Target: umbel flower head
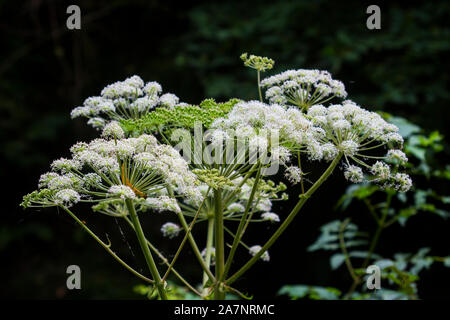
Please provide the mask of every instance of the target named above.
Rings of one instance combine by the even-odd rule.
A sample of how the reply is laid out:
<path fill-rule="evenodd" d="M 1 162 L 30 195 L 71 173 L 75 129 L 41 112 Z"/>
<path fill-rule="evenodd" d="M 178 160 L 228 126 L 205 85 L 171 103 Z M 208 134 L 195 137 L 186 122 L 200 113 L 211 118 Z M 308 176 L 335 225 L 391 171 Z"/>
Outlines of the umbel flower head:
<path fill-rule="evenodd" d="M 249 218 L 249 222 L 256 222 L 267 221 L 273 223 L 281 222 L 279 216 L 271 211 L 273 202 L 287 199 L 288 195 L 284 192 L 287 188 L 285 184 L 281 182 L 277 184 L 271 180 L 267 179 L 260 179 L 250 206 L 251 215 L 255 218 Z M 243 216 L 243 214 L 250 200 L 251 193 L 255 182 L 255 178 L 245 178 L 239 175 L 232 180 L 228 179 L 226 185 L 223 185 L 224 189 L 222 190 L 224 199 L 224 210 L 223 219 L 226 221 L 235 221 Z M 206 220 L 214 205 L 211 191 L 206 199 L 206 204 L 201 208 L 200 215 L 200 220 Z M 182 206 L 184 215 L 195 216 L 199 206 L 188 199 L 184 199 Z M 198 187 L 202 190 L 203 197 L 207 195 L 208 189 L 212 189 L 218 183 L 216 179 L 212 179 L 209 183 L 205 182 Z M 205 180 L 205 177 L 200 177 L 201 182 Z M 193 171 L 198 173 L 198 170 Z"/>
<path fill-rule="evenodd" d="M 330 100 L 335 97 L 344 98 L 347 96 L 343 83 L 337 80 L 332 79 L 331 75 L 328 71 L 299 69 L 297 70 L 289 70 L 267 78 L 261 82 L 261 86 L 267 89 L 266 94 L 266 98 L 272 103 L 282 104 L 291 103 L 305 110 L 315 104 L 322 104 Z"/>
<path fill-rule="evenodd" d="M 145 84 L 139 76 L 135 75 L 122 81 L 116 82 L 105 87 L 101 92 L 101 96 L 90 97 L 85 100 L 82 106 L 77 107 L 71 111 L 71 118 L 84 117 L 89 118 L 88 124 L 98 129 L 102 129 L 110 120 L 138 119 L 142 117 L 157 106 L 161 106 L 167 108 L 172 108 L 179 103 L 179 98 L 175 95 L 170 93 L 162 94 L 162 88 L 160 84 L 156 82 L 149 82 Z"/>
<path fill-rule="evenodd" d="M 202 200 L 202 195 L 198 187 L 198 181 L 195 175 L 190 171 L 186 162 L 172 146 L 159 144 L 152 135 L 142 135 L 136 138 L 117 139 L 121 132 L 113 128 L 107 127 L 102 134 L 106 137 L 114 136 L 114 139 L 96 139 L 89 143 L 78 142 L 71 148 L 72 158 L 55 160 L 51 165 L 52 171 L 42 175 L 39 181 L 39 190 L 25 196 L 22 204 L 24 207 L 37 206 L 45 207 L 50 206 L 62 206 L 69 207 L 79 202 L 87 202 L 95 204 L 93 209 L 108 215 L 117 215 L 126 214 L 124 207 L 124 200 L 131 199 L 139 204 L 138 209 L 145 210 L 151 208 L 159 210 L 180 212 L 176 199 L 167 196 L 166 186 L 170 186 L 174 192 L 187 198 L 196 204 Z"/>
<path fill-rule="evenodd" d="M 310 161 L 331 161 L 339 156 L 343 157 L 346 169 L 344 175 L 349 181 L 357 183 L 369 180 L 375 182 L 384 187 L 394 188 L 403 192 L 408 190 L 411 186 L 411 181 L 408 176 L 397 172 L 400 166 L 406 164 L 407 158 L 401 150 L 403 139 L 396 126 L 385 121 L 379 114 L 365 110 L 351 101 L 347 100 L 343 104 L 326 107 L 319 105 L 312 105 L 305 114 L 293 106 L 273 104 L 269 105 L 258 101 L 240 102 L 235 105 L 225 118 L 216 119 L 212 127 L 224 131 L 232 129 L 240 139 L 249 139 L 256 142 L 261 146 L 271 146 L 267 135 L 259 133 L 271 130 L 277 131 L 279 139 L 278 150 L 274 154 L 281 155 L 280 163 L 286 164 L 299 153 L 305 154 Z M 294 165 L 287 167 L 286 176 L 293 184 L 298 183 L 301 179 L 302 173 L 300 169 Z M 363 169 L 369 176 L 366 180 Z"/>

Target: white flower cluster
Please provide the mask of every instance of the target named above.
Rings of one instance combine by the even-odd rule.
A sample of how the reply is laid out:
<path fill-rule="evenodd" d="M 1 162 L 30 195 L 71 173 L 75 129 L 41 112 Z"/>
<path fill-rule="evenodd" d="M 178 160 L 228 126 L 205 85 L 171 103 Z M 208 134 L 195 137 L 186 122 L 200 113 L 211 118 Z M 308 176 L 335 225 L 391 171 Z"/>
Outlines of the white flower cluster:
<path fill-rule="evenodd" d="M 77 107 L 71 111 L 71 118 L 84 117 L 89 118 L 88 124 L 97 129 L 102 129 L 110 120 L 135 119 L 140 118 L 151 110 L 158 106 L 171 108 L 180 103 L 179 99 L 176 95 L 169 93 L 161 95 L 162 89 L 161 85 L 156 82 L 149 82 L 145 85 L 143 80 L 139 76 L 135 75 L 122 81 L 116 82 L 105 87 L 101 92 L 101 96 L 90 97 L 85 100 L 82 106 Z"/>
<path fill-rule="evenodd" d="M 294 185 L 300 182 L 302 178 L 302 174 L 303 174 L 300 168 L 296 166 L 290 166 L 285 169 L 285 177 Z"/>
<path fill-rule="evenodd" d="M 151 208 L 153 208 L 159 211 L 170 211 L 178 213 L 182 211 L 181 210 L 176 199 L 170 197 L 165 195 L 164 195 L 154 198 L 147 198 L 145 202 L 145 205 Z"/>
<path fill-rule="evenodd" d="M 64 205 L 68 207 L 73 206 L 71 205 L 75 204 L 80 201 L 80 197 L 79 193 L 72 189 L 62 189 L 55 194 L 54 199 L 55 203 L 60 205 Z"/>
<path fill-rule="evenodd" d="M 60 204 L 72 204 L 78 202 L 82 198 L 98 201 L 109 199 L 134 199 L 139 201 L 143 208 L 154 208 L 161 211 L 168 211 L 181 212 L 176 200 L 160 192 L 167 185 L 171 186 L 173 191 L 188 198 L 193 202 L 198 203 L 202 201 L 203 197 L 198 186 L 198 181 L 195 175 L 190 171 L 187 163 L 176 150 L 167 145 L 162 145 L 157 142 L 156 138 L 150 135 L 142 135 L 136 138 L 121 139 L 117 140 L 96 139 L 88 143 L 77 143 L 71 149 L 73 159 L 66 159 L 62 158 L 54 161 L 51 166 L 53 171 L 42 175 L 39 182 L 39 187 L 55 191 L 55 203 Z M 104 136 L 109 136 L 117 129 L 111 126 L 104 129 Z"/>
<path fill-rule="evenodd" d="M 282 163 L 289 161 L 291 154 L 289 149 L 281 145 L 284 142 L 297 138 L 299 133 L 304 132 L 312 125 L 300 111 L 293 107 L 288 109 L 286 106 L 276 105 L 269 105 L 256 101 L 238 102 L 228 114 L 226 118 L 219 118 L 214 121 L 211 128 L 216 130 L 212 136 L 222 139 L 234 139 L 247 141 L 251 150 L 268 151 L 272 154 L 272 161 L 276 159 Z M 276 144 L 276 140 L 280 140 L 280 145 Z M 235 135 L 229 135 L 231 131 Z"/>
<path fill-rule="evenodd" d="M 129 186 L 123 185 L 114 185 L 109 188 L 108 193 L 114 197 L 118 197 L 122 199 L 134 199 L 136 198 L 136 194 L 135 193 Z"/>
<path fill-rule="evenodd" d="M 250 219 L 250 222 L 257 221 L 267 221 L 273 223 L 279 222 L 281 218 L 275 213 L 271 212 L 272 208 L 272 201 L 285 200 L 289 197 L 284 191 L 287 187 L 282 183 L 276 185 L 273 181 L 261 179 L 258 188 L 255 192 L 252 203 L 250 207 L 249 214 L 256 217 L 256 213 L 260 215 L 260 218 Z M 227 186 L 224 191 L 226 191 L 224 197 L 232 195 L 225 204 L 224 213 L 224 220 L 236 220 L 242 216 L 249 201 L 254 184 L 255 178 L 249 178 L 244 181 L 244 177 L 235 172 L 230 175 L 238 175 L 231 181 L 231 185 Z M 201 208 L 201 217 L 206 218 L 210 213 L 210 209 L 213 205 L 213 192 L 210 191 L 207 200 L 207 204 Z M 193 204 L 189 199 L 183 199 L 184 205 L 184 213 L 188 212 L 192 215 L 195 215 L 198 209 L 198 205 Z M 206 183 L 202 183 L 199 187 L 204 197 L 205 197 L 209 187 Z"/>
<path fill-rule="evenodd" d="M 402 147 L 403 139 L 396 126 L 385 121 L 379 114 L 365 110 L 351 101 L 347 100 L 342 104 L 326 107 L 322 105 L 312 105 L 305 114 L 293 106 L 274 104 L 270 105 L 256 101 L 242 102 L 235 105 L 225 118 L 216 119 L 212 126 L 217 132 L 211 135 L 223 139 L 249 140 L 250 149 L 253 144 L 275 156 L 279 162 L 287 166 L 287 162 L 299 152 L 307 154 L 308 159 L 314 161 L 332 161 L 339 155 L 343 155 L 346 164 L 345 177 L 352 182 L 361 182 L 365 179 L 361 166 L 369 170 L 369 172 L 376 175 L 376 181 L 384 185 L 399 186 L 398 179 L 385 171 L 374 170 L 366 162 L 372 159 L 381 160 L 398 165 L 402 165 L 408 160 L 401 150 L 392 148 Z M 294 185 L 301 180 L 302 172 L 297 166 L 288 166 L 285 175 Z M 388 155 L 378 156 L 379 151 L 389 147 Z M 398 182 L 386 184 L 388 179 L 393 179 Z M 278 141 L 274 144 L 273 137 L 277 137 Z M 406 186 L 397 189 L 406 190 Z M 234 136 L 230 135 L 230 131 L 234 132 Z"/>
<path fill-rule="evenodd" d="M 255 193 L 251 208 L 251 212 L 255 213 L 259 212 L 262 220 L 274 223 L 277 222 L 281 222 L 279 216 L 275 213 L 271 212 L 272 208 L 272 201 L 282 199 L 287 199 L 287 194 L 283 193 L 280 196 L 278 193 L 285 190 L 286 186 L 282 184 L 277 187 L 270 181 L 266 181 L 264 180 L 259 183 L 270 185 L 272 188 L 259 188 Z M 240 188 L 232 203 L 227 206 L 224 219 L 232 218 L 231 219 L 241 216 L 240 215 L 244 212 L 250 198 L 254 183 L 254 179 L 248 179 Z M 244 178 L 240 177 L 233 180 L 234 187 L 229 188 L 234 191 Z"/>
<path fill-rule="evenodd" d="M 396 169 L 407 162 L 405 154 L 400 150 L 395 148 L 403 146 L 403 139 L 396 126 L 385 121 L 379 114 L 365 110 L 347 99 L 342 105 L 333 105 L 326 107 L 319 105 L 312 106 L 307 113 L 311 121 L 320 131 L 322 146 L 317 148 L 317 152 L 325 155 L 325 150 L 329 154 L 331 149 L 336 155 L 336 150 L 344 155 L 346 166 L 344 173 L 345 178 L 354 183 L 364 182 L 364 169 L 368 170 L 374 177 L 370 180 L 378 183 L 384 187 L 394 188 L 402 192 L 408 191 L 411 186 L 411 179 L 406 174 L 392 173 L 388 163 L 393 163 Z M 380 151 L 386 148 L 390 148 L 385 156 L 379 155 Z M 367 163 L 370 159 L 381 160 L 371 165 Z M 330 145 L 329 149 L 323 146 Z"/>
<path fill-rule="evenodd" d="M 262 247 L 258 245 L 255 245 L 249 248 L 249 253 L 253 256 L 255 256 L 262 248 Z M 268 251 L 266 251 L 262 254 L 261 258 L 262 260 L 267 262 L 270 261 L 270 257 Z"/>
<path fill-rule="evenodd" d="M 162 232 L 164 237 L 168 237 L 170 239 L 175 238 L 180 233 L 181 229 L 179 225 L 169 222 L 168 222 L 161 226 L 161 232 Z"/>
<path fill-rule="evenodd" d="M 354 183 L 359 183 L 363 182 L 364 178 L 364 175 L 362 170 L 360 167 L 353 165 L 348 165 L 344 172 L 344 177 L 348 180 Z"/>
<path fill-rule="evenodd" d="M 278 222 L 280 222 L 280 219 L 278 215 L 272 212 L 265 212 L 261 214 L 261 218 L 265 221 L 269 221 L 273 223 Z"/>
<path fill-rule="evenodd" d="M 331 75 L 328 71 L 299 69 L 297 70 L 288 70 L 282 73 L 266 78 L 261 82 L 261 86 L 267 88 L 266 97 L 271 103 L 281 104 L 285 104 L 289 102 L 303 109 L 305 109 L 315 104 L 323 103 L 334 97 L 346 98 L 347 94 L 343 83 L 337 80 L 332 79 Z"/>
<path fill-rule="evenodd" d="M 215 265 L 215 255 L 216 251 L 214 247 L 211 247 L 210 252 L 211 252 L 211 256 L 210 265 L 213 266 Z M 202 250 L 201 254 L 204 259 L 206 258 L 206 253 L 207 249 L 206 248 Z"/>

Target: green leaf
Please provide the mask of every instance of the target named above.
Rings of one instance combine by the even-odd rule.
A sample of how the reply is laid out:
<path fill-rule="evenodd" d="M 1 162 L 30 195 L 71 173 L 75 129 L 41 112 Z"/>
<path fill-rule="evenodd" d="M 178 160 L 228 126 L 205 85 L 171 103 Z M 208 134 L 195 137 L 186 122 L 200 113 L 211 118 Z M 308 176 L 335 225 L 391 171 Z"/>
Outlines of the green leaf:
<path fill-rule="evenodd" d="M 387 120 L 391 123 L 395 125 L 399 128 L 399 132 L 402 136 L 402 137 L 406 138 L 413 134 L 414 133 L 418 132 L 422 129 L 420 127 L 410 122 L 404 118 L 392 116 Z"/>
<path fill-rule="evenodd" d="M 450 267 L 450 256 L 449 256 L 445 258 L 443 262 L 444 266 L 446 267 Z"/>
<path fill-rule="evenodd" d="M 368 251 L 358 251 L 357 250 L 349 252 L 349 255 L 350 257 L 359 258 L 365 259 L 367 256 L 368 255 Z M 372 253 L 372 258 L 375 259 L 380 259 L 383 258 L 379 255 L 375 253 Z"/>
<path fill-rule="evenodd" d="M 442 196 L 441 199 L 442 203 L 447 204 L 449 204 L 450 202 L 450 196 Z"/>
<path fill-rule="evenodd" d="M 426 150 L 422 148 L 412 146 L 408 146 L 406 149 L 407 153 L 409 153 L 413 155 L 417 158 L 422 161 L 425 161 L 425 158 Z"/>
<path fill-rule="evenodd" d="M 374 263 L 377 266 L 382 270 L 386 268 L 394 265 L 394 262 L 392 260 L 388 259 L 382 259 L 384 260 L 379 260 Z"/>
<path fill-rule="evenodd" d="M 298 299 L 308 297 L 314 300 L 334 300 L 338 299 L 341 294 L 341 291 L 335 288 L 331 287 L 312 286 L 302 285 L 284 285 L 278 292 L 279 295 L 288 295 L 292 299 Z"/>
<path fill-rule="evenodd" d="M 340 253 L 338 253 L 331 256 L 330 261 L 330 265 L 333 271 L 337 269 L 344 263 L 345 259 L 345 255 Z"/>
<path fill-rule="evenodd" d="M 280 295 L 288 295 L 292 298 L 296 299 L 305 297 L 308 293 L 309 291 L 309 287 L 305 285 L 285 285 L 279 290 L 277 294 Z"/>
<path fill-rule="evenodd" d="M 434 209 L 436 210 L 432 211 L 444 219 L 446 219 L 450 218 L 450 212 L 445 210 L 439 209 Z"/>

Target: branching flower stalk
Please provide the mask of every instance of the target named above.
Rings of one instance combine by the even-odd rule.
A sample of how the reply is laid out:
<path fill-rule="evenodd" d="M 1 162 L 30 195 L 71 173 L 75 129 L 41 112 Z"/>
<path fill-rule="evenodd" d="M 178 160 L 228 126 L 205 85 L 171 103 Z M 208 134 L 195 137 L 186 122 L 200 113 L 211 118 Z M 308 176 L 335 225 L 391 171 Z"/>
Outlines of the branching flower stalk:
<path fill-rule="evenodd" d="M 225 281 L 226 285 L 231 285 L 235 281 L 250 268 L 253 264 L 257 262 L 260 257 L 268 250 L 284 231 L 296 216 L 307 200 L 320 186 L 331 174 L 339 162 L 342 155 L 338 155 L 322 175 L 306 193 L 302 195 L 300 199 L 295 206 L 288 216 L 272 236 L 262 247 L 258 253 L 236 272 Z"/>

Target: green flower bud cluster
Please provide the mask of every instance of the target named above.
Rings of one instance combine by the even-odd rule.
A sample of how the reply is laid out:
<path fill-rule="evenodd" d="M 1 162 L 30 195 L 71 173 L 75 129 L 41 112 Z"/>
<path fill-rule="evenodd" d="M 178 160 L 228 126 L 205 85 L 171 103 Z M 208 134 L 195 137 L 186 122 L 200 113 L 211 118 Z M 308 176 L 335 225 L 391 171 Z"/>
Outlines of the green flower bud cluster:
<path fill-rule="evenodd" d="M 214 190 L 230 188 L 234 187 L 234 185 L 232 181 L 228 178 L 221 175 L 219 170 L 217 169 L 194 169 L 193 172 L 197 176 L 199 180 L 205 183 Z"/>
<path fill-rule="evenodd" d="M 247 53 L 243 53 L 240 57 L 242 61 L 243 61 L 245 66 L 261 71 L 269 70 L 273 68 L 275 62 L 271 59 L 270 58 L 252 55 L 249 56 Z"/>
<path fill-rule="evenodd" d="M 194 128 L 195 123 L 201 122 L 205 128 L 209 128 L 215 119 L 223 117 L 232 109 L 234 105 L 240 101 L 239 99 L 232 99 L 223 103 L 218 103 L 213 99 L 206 99 L 198 105 L 178 105 L 171 108 L 160 107 L 151 112 L 148 113 L 143 117 L 139 119 L 129 119 L 121 121 L 121 126 L 127 134 L 135 135 L 139 135 L 143 133 L 149 133 L 156 132 L 161 129 L 165 131 L 175 128 L 183 128 L 190 129 Z"/>
<path fill-rule="evenodd" d="M 24 196 L 22 201 L 20 205 L 25 209 L 27 208 L 34 207 L 49 207 L 56 206 L 56 205 L 53 200 L 54 194 L 55 196 L 56 191 L 48 189 L 44 188 L 46 189 L 37 190 Z"/>
<path fill-rule="evenodd" d="M 260 179 L 258 183 L 257 192 L 265 197 L 273 199 L 278 199 L 280 198 L 279 193 L 282 192 L 281 197 L 282 200 L 286 200 L 288 196 L 287 195 L 287 194 L 283 192 L 287 189 L 287 187 L 282 181 L 278 184 L 271 180 Z M 253 186 L 255 178 L 250 178 L 247 180 L 247 184 Z"/>

